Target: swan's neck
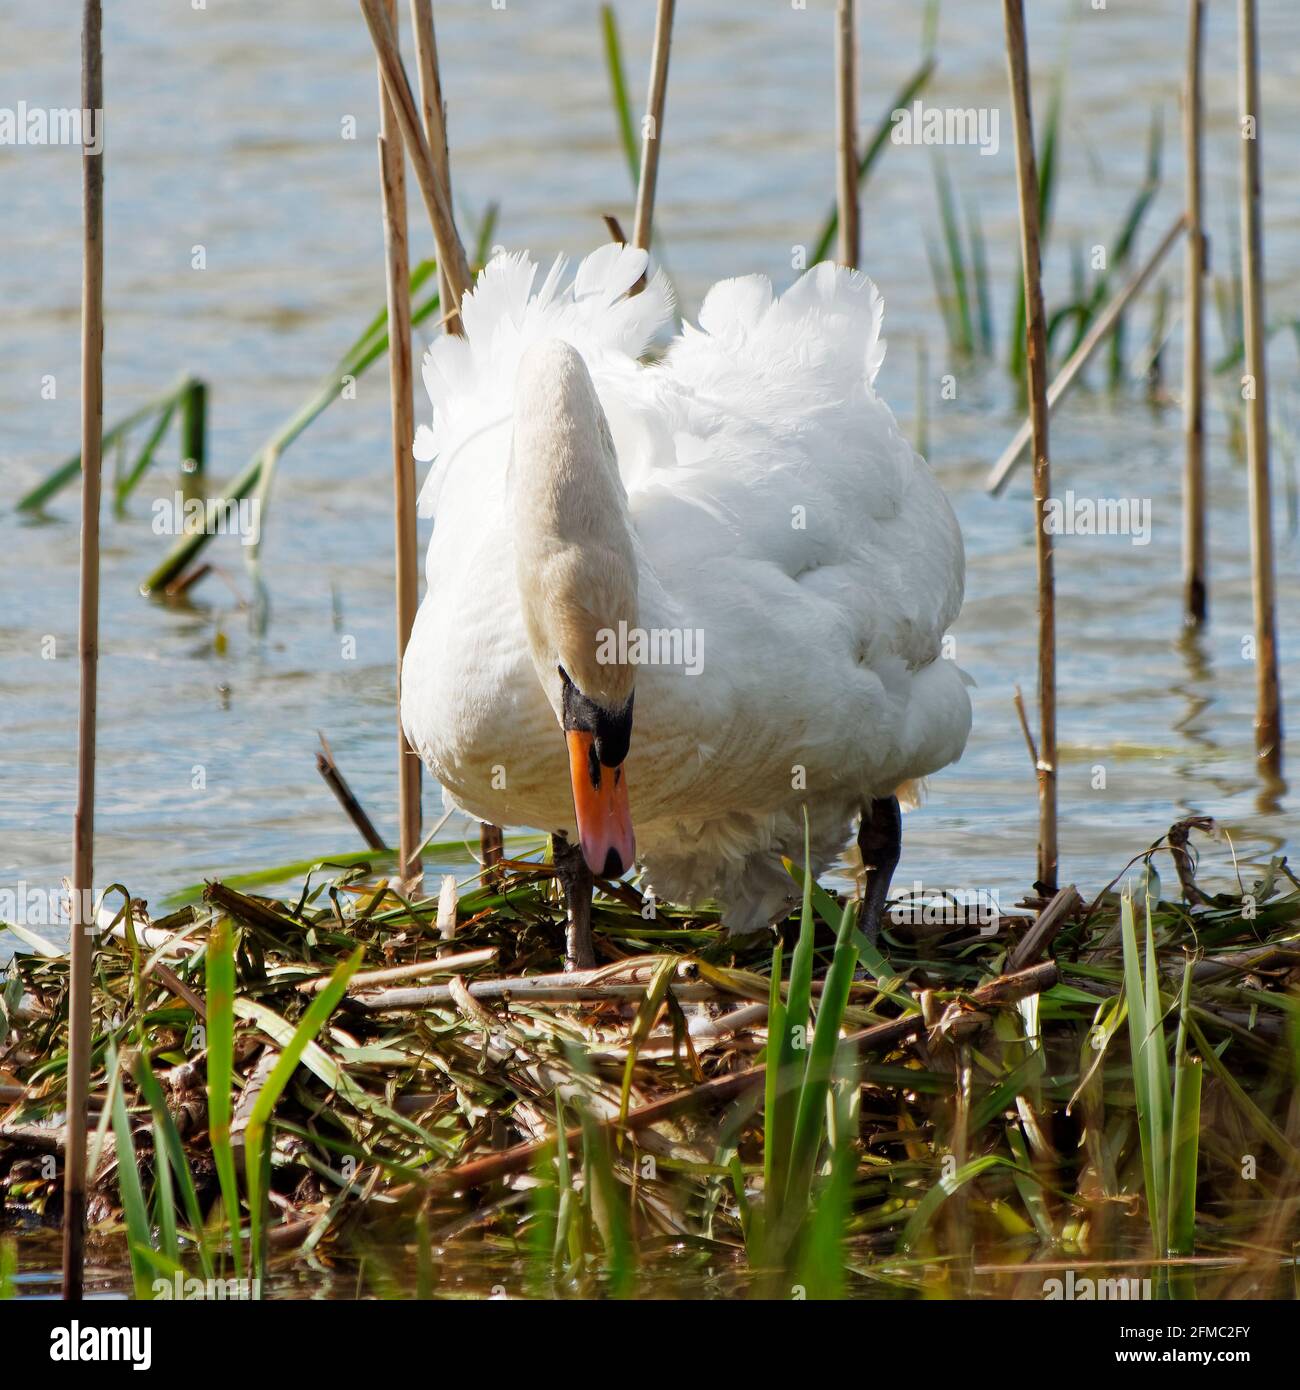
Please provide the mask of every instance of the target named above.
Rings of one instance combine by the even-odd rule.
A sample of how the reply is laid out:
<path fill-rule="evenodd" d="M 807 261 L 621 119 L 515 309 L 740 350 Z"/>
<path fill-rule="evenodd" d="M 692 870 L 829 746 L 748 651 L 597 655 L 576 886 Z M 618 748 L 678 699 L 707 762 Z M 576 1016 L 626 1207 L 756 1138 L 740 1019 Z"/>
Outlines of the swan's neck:
<path fill-rule="evenodd" d="M 625 495 L 609 428 L 584 363 L 574 350 L 556 340 L 532 348 L 522 361 L 516 385 L 511 484 L 517 578 L 530 651 L 543 686 L 559 714 L 564 698 L 564 675 L 589 699 L 608 711 L 622 708 L 632 695 L 634 669 L 599 659 L 610 648 L 604 634 L 637 624 L 637 570 Z"/>

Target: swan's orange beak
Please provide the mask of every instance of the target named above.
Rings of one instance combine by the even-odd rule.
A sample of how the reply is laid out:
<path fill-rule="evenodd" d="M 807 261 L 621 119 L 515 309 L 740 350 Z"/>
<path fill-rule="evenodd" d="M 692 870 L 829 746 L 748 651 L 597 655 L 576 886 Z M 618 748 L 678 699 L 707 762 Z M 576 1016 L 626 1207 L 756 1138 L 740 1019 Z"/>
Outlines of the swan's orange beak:
<path fill-rule="evenodd" d="M 568 748 L 574 804 L 580 843 L 586 863 L 595 876 L 617 879 L 631 867 L 636 852 L 629 803 L 626 771 L 623 765 L 609 767 L 602 764 L 597 754 L 594 734 L 584 730 L 568 730 L 565 735 Z"/>

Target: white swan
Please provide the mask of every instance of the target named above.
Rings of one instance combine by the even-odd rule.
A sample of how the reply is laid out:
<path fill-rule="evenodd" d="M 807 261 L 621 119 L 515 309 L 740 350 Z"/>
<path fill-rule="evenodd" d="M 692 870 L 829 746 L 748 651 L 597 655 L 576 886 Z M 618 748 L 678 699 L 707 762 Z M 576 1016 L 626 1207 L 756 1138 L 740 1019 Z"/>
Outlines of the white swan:
<path fill-rule="evenodd" d="M 867 929 L 875 933 L 898 850 L 898 788 L 958 759 L 971 727 L 963 673 L 940 650 L 962 601 L 964 561 L 960 531 L 943 492 L 872 387 L 884 355 L 881 296 L 867 277 L 822 263 L 778 298 L 759 275 L 720 282 L 657 364 L 638 361 L 672 310 L 663 275 L 626 297 L 646 268 L 646 253 L 610 244 L 587 257 L 566 289 L 561 258 L 534 294 L 536 267 L 525 255 L 497 256 L 462 303 L 465 338 L 440 337 L 424 360 L 434 422 L 417 433 L 416 458 L 434 461 L 419 501 L 436 520 L 427 558 L 427 587 L 404 662 L 401 715 L 408 736 L 453 803 L 484 821 L 575 834 L 592 871 L 617 877 L 635 855 L 648 891 L 675 903 L 717 898 L 733 931 L 759 928 L 785 909 L 793 887 L 780 856 L 802 860 L 805 805 L 816 872 L 846 848 L 856 816 L 869 876 Z M 581 921 L 570 935 L 571 961 L 592 958 Z"/>

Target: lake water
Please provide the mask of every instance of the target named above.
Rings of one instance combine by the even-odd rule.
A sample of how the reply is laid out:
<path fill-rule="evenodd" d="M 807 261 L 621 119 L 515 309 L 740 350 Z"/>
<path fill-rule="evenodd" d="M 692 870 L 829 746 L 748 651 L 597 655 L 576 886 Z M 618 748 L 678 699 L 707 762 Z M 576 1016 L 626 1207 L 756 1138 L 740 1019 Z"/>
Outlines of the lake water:
<path fill-rule="evenodd" d="M 121 418 L 187 370 L 209 381 L 210 477 L 226 480 L 311 390 L 383 301 L 374 61 L 357 6 L 215 0 L 206 9 L 123 2 L 106 14 L 107 159 L 106 422 Z M 261 559 L 270 619 L 260 634 L 243 606 L 254 590 L 237 540 L 218 540 L 206 556 L 219 568 L 179 607 L 142 599 L 136 589 L 169 542 L 151 531 L 151 500 L 171 495 L 178 478 L 175 435 L 121 520 L 104 513 L 97 877 L 155 902 L 194 880 L 361 847 L 313 766 L 319 729 L 380 829 L 395 826 L 391 503 L 386 372 L 381 364 L 361 379 L 356 400 L 337 402 L 281 460 Z M 1216 380 L 1209 426 L 1212 621 L 1200 639 L 1184 640 L 1179 616 L 1181 421 L 1178 405 L 1151 406 L 1139 384 L 1108 394 L 1103 360 L 1052 423 L 1057 486 L 1081 496 L 1150 499 L 1149 545 L 1124 536 L 1062 538 L 1058 557 L 1062 879 L 1096 890 L 1175 819 L 1193 812 L 1218 818 L 1243 861 L 1265 862 L 1295 829 L 1295 794 L 1262 798 L 1252 748 L 1253 668 L 1241 651 L 1251 624 L 1245 466 L 1228 445 L 1235 372 Z M 889 147 L 863 196 L 863 264 L 884 290 L 891 351 L 879 383 L 910 431 L 925 399 L 931 461 L 952 495 L 969 547 L 968 599 L 957 634 L 957 660 L 976 678 L 974 732 L 962 763 L 934 779 L 926 808 L 908 819 L 898 881 L 995 890 L 1011 901 L 1033 880 L 1036 812 L 1032 771 L 1011 702 L 1017 682 L 1032 696 L 1035 667 L 1033 518 L 1026 470 L 1001 501 L 985 496 L 982 479 L 1020 421 L 1004 362 L 1016 264 L 1016 198 L 999 6 L 944 5 L 930 105 L 1000 109 L 1000 149 L 949 148 L 945 161 L 963 199 L 977 205 L 987 241 L 999 356 L 983 366 L 950 361 L 925 248 L 941 236 L 929 148 Z M 36 519 L 17 517 L 10 504 L 78 446 L 79 160 L 75 149 L 0 147 L 0 304 L 0 457 L 6 482 L 0 524 L 0 883 L 54 886 L 69 869 L 76 733 L 77 493 L 67 489 Z M 811 243 L 833 197 L 832 6 L 697 2 L 678 7 L 656 225 L 688 318 L 714 279 L 758 270 L 788 284 L 793 247 Z M 612 115 L 594 2 L 437 5 L 461 226 L 500 201 L 496 241 L 544 257 L 593 249 L 610 210 L 630 226 L 631 190 Z M 1066 63 L 1060 180 L 1046 279 L 1050 304 L 1068 297 L 1072 249 L 1111 244 L 1142 178 L 1151 111 L 1164 114 L 1164 183 L 1140 239 L 1143 256 L 1179 210 L 1182 180 L 1177 107 L 1185 6 L 1170 0 L 1090 5 L 1034 0 L 1030 27 L 1040 121 L 1054 72 Z M 1264 147 L 1270 320 L 1300 314 L 1300 11 L 1291 0 L 1262 0 Z M 80 35 L 70 7 L 5 6 L 0 106 L 63 107 L 77 102 Z M 1207 39 L 1207 188 L 1215 273 L 1230 272 L 1237 212 L 1234 6 L 1212 5 Z M 921 56 L 921 5 L 863 6 L 860 107 L 872 126 Z M 1295 454 L 1280 438 L 1275 458 L 1282 679 L 1291 725 L 1300 721 Z M 643 95 L 654 6 L 618 4 L 633 101 Z M 1295 418 L 1296 342 L 1288 331 L 1273 339 L 1272 380 L 1279 419 Z M 1129 323 L 1132 355 L 1151 331 L 1150 295 Z M 1175 331 L 1165 354 L 1167 387 L 1179 388 L 1182 339 Z M 1231 864 L 1226 844 L 1206 854 L 1206 872 L 1224 882 Z M 412 200 L 417 253 L 428 254 L 423 210 Z M 1181 299 L 1181 250 L 1161 276 Z M 426 823 L 441 813 L 438 793 L 425 782 Z M 1223 349 L 1211 309 L 1210 357 Z"/>

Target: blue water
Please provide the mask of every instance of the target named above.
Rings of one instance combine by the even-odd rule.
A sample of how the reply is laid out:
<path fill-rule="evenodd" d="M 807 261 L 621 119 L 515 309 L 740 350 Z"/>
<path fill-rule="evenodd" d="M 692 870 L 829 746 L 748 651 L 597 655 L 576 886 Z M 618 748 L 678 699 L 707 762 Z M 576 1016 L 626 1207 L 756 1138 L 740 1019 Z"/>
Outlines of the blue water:
<path fill-rule="evenodd" d="M 210 382 L 210 475 L 225 480 L 305 397 L 383 301 L 374 61 L 356 6 L 244 2 L 203 9 L 124 2 L 107 13 L 107 421 L 118 419 L 188 370 Z M 212 544 L 213 573 L 182 606 L 143 600 L 136 589 L 168 542 L 151 531 L 151 503 L 178 483 L 175 435 L 121 520 L 105 511 L 96 878 L 156 902 L 197 879 L 361 847 L 313 767 L 318 728 L 380 828 L 395 825 L 392 565 L 386 374 L 381 363 L 283 456 L 268 516 L 261 571 L 271 605 L 264 633 L 249 620 L 253 583 L 236 539 Z M 1295 793 L 1262 798 L 1252 751 L 1253 667 L 1241 654 L 1251 620 L 1244 464 L 1228 447 L 1233 373 L 1216 380 L 1210 421 L 1212 624 L 1187 644 L 1179 622 L 1181 418 L 1176 402 L 1151 406 L 1137 384 L 1109 396 L 1102 361 L 1052 422 L 1056 480 L 1079 495 L 1150 499 L 1151 539 L 1064 537 L 1058 554 L 1062 878 L 1096 890 L 1180 815 L 1212 814 L 1232 836 L 1205 852 L 1206 875 L 1230 882 L 1233 849 L 1246 864 L 1265 862 L 1295 831 Z M 1000 151 L 945 151 L 961 199 L 977 205 L 988 246 L 999 357 L 984 366 L 951 361 L 925 251 L 941 235 L 928 148 L 889 147 L 863 197 L 863 264 L 884 289 L 891 351 L 879 384 L 911 432 L 925 398 L 930 458 L 951 493 L 966 535 L 970 574 L 956 657 L 975 679 L 975 730 L 962 763 L 934 779 L 926 807 L 908 819 L 899 882 L 995 890 L 1011 901 L 1032 881 L 1036 811 L 1032 770 L 1011 702 L 1017 682 L 1032 702 L 1035 664 L 1032 515 L 1026 474 L 998 501 L 982 493 L 983 476 L 1019 423 L 1014 390 L 1003 365 L 1016 269 L 1016 203 L 998 7 L 947 4 L 929 104 L 1000 108 Z M 37 520 L 17 517 L 9 504 L 78 447 L 79 161 L 73 149 L 0 147 L 0 453 L 5 481 L 0 536 L 0 884 L 55 887 L 69 868 L 76 726 L 77 494 L 65 490 Z M 793 247 L 810 244 L 833 198 L 831 6 L 709 2 L 679 7 L 661 170 L 657 227 L 688 318 L 713 279 L 757 270 L 787 284 Z M 460 222 L 469 227 L 499 201 L 498 243 L 546 257 L 599 244 L 604 211 L 630 222 L 631 188 L 609 105 L 595 3 L 437 5 Z M 1184 6 L 1172 3 L 1079 4 L 1034 0 L 1031 31 L 1040 118 L 1057 68 L 1066 62 L 1060 181 L 1046 276 L 1050 303 L 1068 296 L 1072 249 L 1110 244 L 1142 178 L 1151 111 L 1164 116 L 1164 184 L 1139 242 L 1144 255 L 1179 210 L 1182 184 L 1177 105 Z M 1300 12 L 1290 0 L 1264 0 L 1264 141 L 1270 320 L 1300 315 Z M 80 38 L 67 10 L 13 6 L 0 50 L 0 105 L 59 106 L 76 101 Z M 1209 19 L 1207 181 L 1215 273 L 1231 270 L 1237 174 L 1233 7 L 1214 5 Z M 920 5 L 862 7 L 861 117 L 872 125 L 920 58 Z M 1289 724 L 1300 724 L 1295 451 L 1280 433 L 1275 458 L 1282 673 Z M 645 90 L 653 6 L 618 4 L 633 99 Z M 1270 352 L 1276 412 L 1283 425 L 1296 417 L 1296 340 L 1279 332 Z M 1152 332 L 1152 295 L 1129 323 L 1133 356 Z M 1165 350 L 1166 388 L 1179 389 L 1182 337 L 1176 328 Z M 1160 275 L 1179 304 L 1181 250 Z M 412 202 L 417 253 L 429 251 L 422 210 Z M 426 784 L 426 822 L 441 814 L 437 790 Z M 1223 349 L 1211 310 L 1210 357 Z"/>

